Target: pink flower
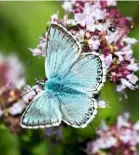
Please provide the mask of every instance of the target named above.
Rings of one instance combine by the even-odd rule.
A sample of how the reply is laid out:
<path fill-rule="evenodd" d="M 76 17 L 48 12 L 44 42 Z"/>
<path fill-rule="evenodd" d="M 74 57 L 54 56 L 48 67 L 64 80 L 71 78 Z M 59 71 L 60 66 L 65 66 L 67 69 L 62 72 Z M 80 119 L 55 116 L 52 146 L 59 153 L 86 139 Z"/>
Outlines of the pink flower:
<path fill-rule="evenodd" d="M 138 87 L 135 86 L 127 80 L 123 78 L 119 79 L 121 80 L 121 83 L 124 88 L 128 87 L 129 88 L 133 90 Z"/>
<path fill-rule="evenodd" d="M 25 73 L 25 70 L 22 64 L 19 60 L 16 55 L 4 56 L 6 55 L 0 54 L 0 71 L 1 69 L 0 75 L 1 79 L 0 80 L 0 88 L 1 86 L 0 90 L 2 87 L 3 86 L 7 86 L 5 85 L 13 86 L 11 85 L 18 86 L 18 82 L 21 80 L 21 76 Z M 24 82 L 22 83 L 22 87 L 25 83 L 25 79 L 22 78 L 22 79 Z"/>
<path fill-rule="evenodd" d="M 65 4 L 64 2 L 62 6 L 64 9 L 65 10 L 68 12 L 72 12 L 72 3 L 70 2 L 65 2 Z"/>
<path fill-rule="evenodd" d="M 89 39 L 88 43 L 90 48 L 92 49 L 90 50 L 97 50 L 99 48 L 100 44 L 100 43 L 99 39 L 94 37 L 94 38 Z"/>
<path fill-rule="evenodd" d="M 139 69 L 137 64 L 135 63 L 131 63 L 133 64 L 129 64 L 127 67 L 128 70 L 131 70 L 136 72 L 137 70 L 138 72 L 138 68 Z"/>
<path fill-rule="evenodd" d="M 58 12 L 54 14 L 51 16 L 51 21 L 53 22 L 57 22 L 58 20 Z"/>
<path fill-rule="evenodd" d="M 20 124 L 19 123 L 21 114 L 25 108 L 26 106 L 26 104 L 21 97 L 23 92 L 22 88 L 26 85 L 25 84 L 26 81 L 24 76 L 25 70 L 22 64 L 19 60 L 16 55 L 5 56 L 2 54 L 0 54 L 0 115 L 1 123 L 5 124 L 6 127 L 14 134 L 18 134 L 21 130 Z"/>
<path fill-rule="evenodd" d="M 117 5 L 116 0 L 107 0 L 107 5 L 110 6 L 116 6 Z"/>
<path fill-rule="evenodd" d="M 106 108 L 107 107 L 107 103 L 103 100 L 99 100 L 101 101 L 98 101 L 98 104 L 99 108 Z"/>
<path fill-rule="evenodd" d="M 84 13 L 76 13 L 74 17 L 77 24 L 79 24 L 84 27 L 84 25 L 85 27 L 88 21 L 88 16 Z"/>
<path fill-rule="evenodd" d="M 28 49 L 32 52 L 33 56 L 37 56 L 42 55 L 42 50 L 38 49 L 39 48 L 31 49 L 32 48 Z"/>
<path fill-rule="evenodd" d="M 117 128 L 119 129 L 123 127 L 129 127 L 132 125 L 128 122 L 129 116 L 130 118 L 129 113 L 124 113 L 123 115 L 119 115 L 117 119 Z"/>
<path fill-rule="evenodd" d="M 132 146 L 137 144 L 138 142 L 138 135 L 137 131 L 129 129 L 121 129 L 119 133 L 119 137 L 122 142 L 125 143 L 132 145 Z"/>
<path fill-rule="evenodd" d="M 89 152 L 89 153 L 89 154 L 93 154 L 97 152 L 98 152 L 98 150 L 102 149 L 106 149 L 116 145 L 117 140 L 115 140 L 117 139 L 112 136 L 106 135 L 102 136 L 104 137 L 98 139 L 94 141 L 89 143 L 88 145 L 87 143 L 87 147 L 88 149 L 89 148 L 89 146 L 93 148 L 90 150 L 90 152 L 89 151 L 87 148 L 87 151 L 88 152 Z"/>
<path fill-rule="evenodd" d="M 112 55 L 110 53 L 109 55 L 105 57 L 105 62 L 107 67 L 109 67 L 111 65 L 112 61 Z"/>
<path fill-rule="evenodd" d="M 20 114 L 22 113 L 26 106 L 25 102 L 21 100 L 22 101 L 19 101 L 14 104 L 13 105 L 13 106 L 8 109 L 10 110 L 8 110 L 11 115 L 15 115 Z"/>
<path fill-rule="evenodd" d="M 123 115 L 119 115 L 117 120 L 117 124 L 111 125 L 112 126 L 107 126 L 103 120 L 101 123 L 102 125 L 99 130 L 96 131 L 96 134 L 99 136 L 95 139 L 97 140 L 93 140 L 87 143 L 87 148 L 86 146 L 85 152 L 90 155 L 92 154 L 95 155 L 100 155 L 100 152 L 102 152 L 105 154 L 109 154 L 118 155 L 119 152 L 119 155 L 135 155 L 136 153 L 136 146 L 138 143 L 138 123 L 134 124 L 129 121 L 129 113 L 124 113 Z"/>
<path fill-rule="evenodd" d="M 129 74 L 128 76 L 127 74 L 127 78 L 132 84 L 136 84 L 137 80 L 138 82 L 138 77 L 137 76 L 133 74 Z"/>

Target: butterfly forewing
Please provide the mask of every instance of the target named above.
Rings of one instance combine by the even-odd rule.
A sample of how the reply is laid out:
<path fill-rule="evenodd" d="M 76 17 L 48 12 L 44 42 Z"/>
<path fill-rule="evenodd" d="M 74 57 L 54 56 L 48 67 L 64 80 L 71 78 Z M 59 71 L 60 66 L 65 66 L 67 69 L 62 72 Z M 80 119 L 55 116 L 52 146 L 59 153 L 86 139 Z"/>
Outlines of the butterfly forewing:
<path fill-rule="evenodd" d="M 46 50 L 47 60 L 46 58 L 45 66 L 46 74 L 48 78 L 62 78 L 67 72 L 67 71 L 73 63 L 77 59 L 80 52 L 80 46 L 71 34 L 70 34 L 61 26 L 57 24 L 53 23 L 50 27 L 48 33 L 48 38 Z"/>

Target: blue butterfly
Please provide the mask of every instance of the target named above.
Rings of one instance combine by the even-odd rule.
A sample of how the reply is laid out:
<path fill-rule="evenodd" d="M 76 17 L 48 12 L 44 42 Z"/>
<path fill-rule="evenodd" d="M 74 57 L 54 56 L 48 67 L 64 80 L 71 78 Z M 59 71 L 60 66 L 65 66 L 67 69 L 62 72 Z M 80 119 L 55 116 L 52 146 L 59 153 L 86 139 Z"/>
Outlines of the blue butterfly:
<path fill-rule="evenodd" d="M 77 128 L 84 128 L 90 123 L 97 113 L 97 102 L 94 98 L 95 94 L 97 94 L 103 85 L 105 81 L 106 73 L 103 57 L 95 53 L 82 53 L 80 44 L 64 27 L 56 23 L 52 23 L 49 28 L 48 35 L 48 39 L 46 49 L 46 55 L 47 57 L 45 61 L 45 71 L 48 79 L 43 86 L 44 90 L 39 93 L 28 106 L 25 111 L 21 119 L 21 126 L 27 128 L 42 128 L 55 126 L 59 126 L 62 121 L 71 126 Z"/>

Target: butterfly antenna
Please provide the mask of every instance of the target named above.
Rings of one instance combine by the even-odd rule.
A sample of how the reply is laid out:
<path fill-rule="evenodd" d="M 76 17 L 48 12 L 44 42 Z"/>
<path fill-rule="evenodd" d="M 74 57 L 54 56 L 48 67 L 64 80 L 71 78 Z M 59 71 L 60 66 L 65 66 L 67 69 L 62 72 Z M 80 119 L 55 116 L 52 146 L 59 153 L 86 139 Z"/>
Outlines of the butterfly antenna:
<path fill-rule="evenodd" d="M 32 91 L 35 91 L 35 89 L 31 89 L 31 90 L 24 94 L 18 97 L 19 100 L 21 98 Z"/>

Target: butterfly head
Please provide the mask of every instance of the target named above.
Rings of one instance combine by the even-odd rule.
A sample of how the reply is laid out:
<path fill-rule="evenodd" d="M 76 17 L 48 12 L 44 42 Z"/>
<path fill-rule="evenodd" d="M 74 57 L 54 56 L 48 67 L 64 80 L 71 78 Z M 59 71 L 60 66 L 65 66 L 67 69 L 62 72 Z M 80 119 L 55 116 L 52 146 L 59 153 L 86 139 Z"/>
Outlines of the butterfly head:
<path fill-rule="evenodd" d="M 47 78 L 44 79 L 35 81 L 37 82 L 36 83 L 36 84 L 43 89 L 45 89 L 45 84 L 47 80 Z"/>

